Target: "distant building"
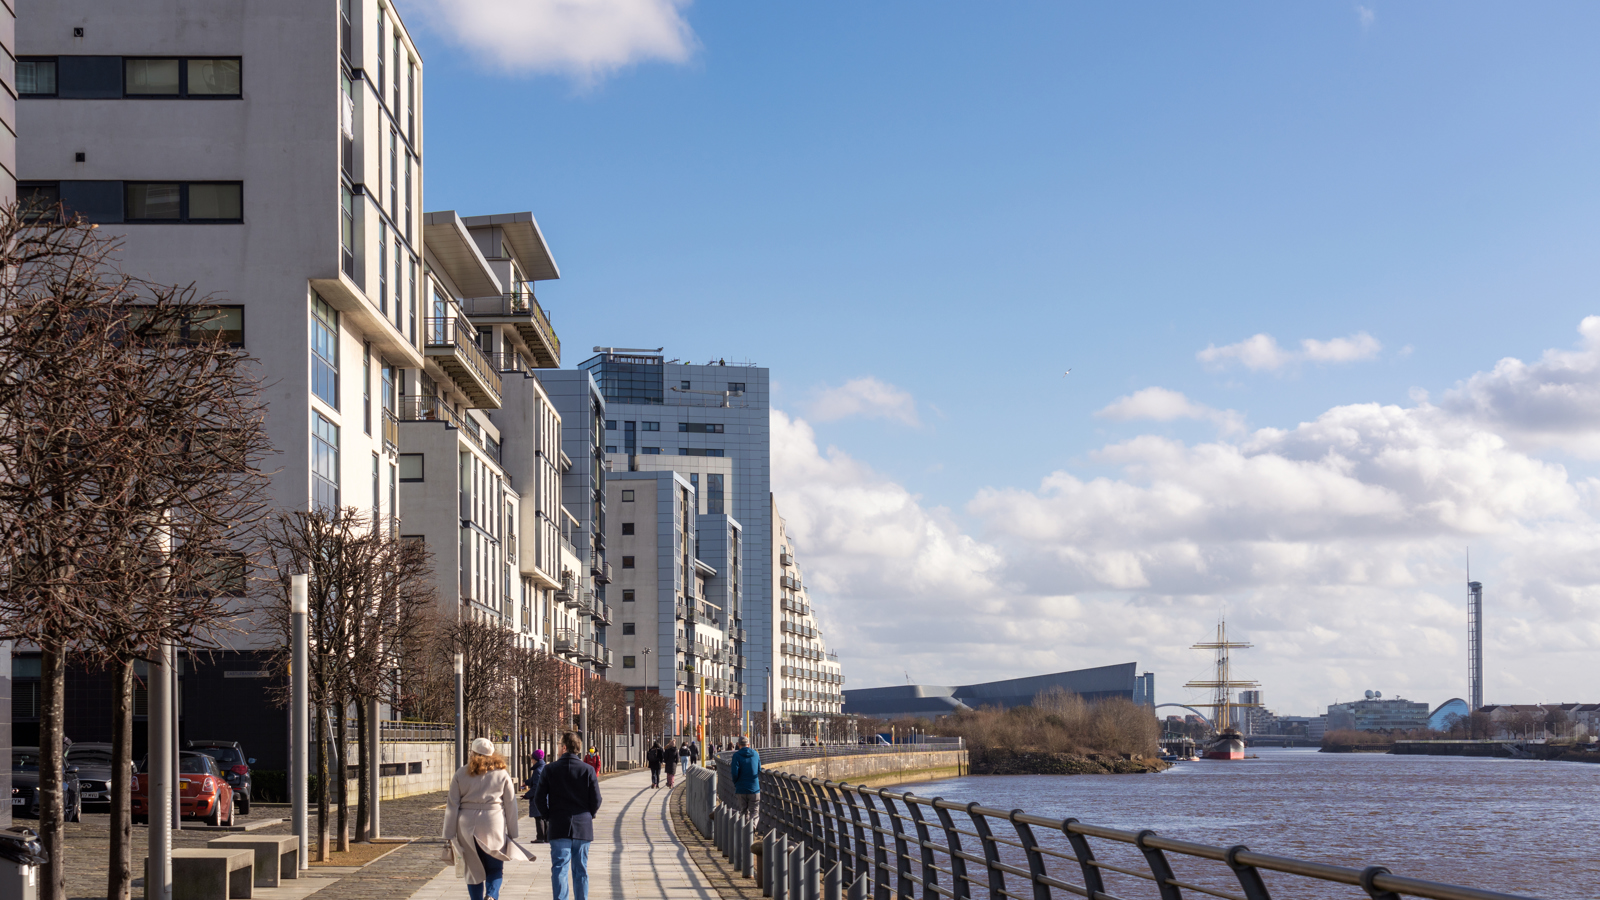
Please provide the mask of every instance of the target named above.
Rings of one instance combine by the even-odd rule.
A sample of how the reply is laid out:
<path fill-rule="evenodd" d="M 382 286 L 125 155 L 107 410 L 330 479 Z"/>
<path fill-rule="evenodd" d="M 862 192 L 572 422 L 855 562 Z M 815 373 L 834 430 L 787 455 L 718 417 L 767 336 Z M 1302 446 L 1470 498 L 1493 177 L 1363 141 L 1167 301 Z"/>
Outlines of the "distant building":
<path fill-rule="evenodd" d="M 1458 698 L 1453 698 L 1442 704 L 1431 713 L 1428 719 L 1428 729 L 1435 731 L 1449 731 L 1454 719 L 1464 720 L 1470 715 L 1471 709 L 1465 700 Z"/>
<path fill-rule="evenodd" d="M 1310 719 L 1307 724 L 1307 735 L 1310 739 L 1319 741 L 1325 736 L 1327 729 L 1328 717 L 1324 715 L 1316 717 Z"/>
<path fill-rule="evenodd" d="M 1122 664 L 957 687 L 930 685 L 901 685 L 844 691 L 844 713 L 882 718 L 934 717 L 987 706 L 1006 708 L 1030 705 L 1037 695 L 1055 686 L 1093 702 L 1119 697 L 1135 702 L 1141 680 L 1151 677 L 1138 675 L 1137 663 Z"/>
<path fill-rule="evenodd" d="M 1154 673 L 1147 672 L 1141 675 L 1135 676 L 1135 681 L 1133 701 L 1138 704 L 1154 708 L 1156 704 L 1154 692 Z"/>
<path fill-rule="evenodd" d="M 1330 705 L 1327 714 L 1327 731 L 1350 730 L 1369 731 L 1390 730 L 1414 730 L 1428 727 L 1430 712 L 1427 703 L 1410 701 L 1400 698 L 1375 698 Z"/>

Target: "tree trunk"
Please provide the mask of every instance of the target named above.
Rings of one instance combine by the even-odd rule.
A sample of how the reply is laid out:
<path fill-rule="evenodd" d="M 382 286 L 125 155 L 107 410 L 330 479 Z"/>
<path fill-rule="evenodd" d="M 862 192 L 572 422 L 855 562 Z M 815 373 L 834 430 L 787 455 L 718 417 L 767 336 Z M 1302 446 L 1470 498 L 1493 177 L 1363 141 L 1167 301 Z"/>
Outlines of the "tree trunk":
<path fill-rule="evenodd" d="M 336 706 L 337 718 L 336 728 L 337 760 L 338 773 L 334 781 L 338 811 L 337 836 L 337 848 L 339 852 L 348 852 L 350 840 L 348 798 L 348 755 L 347 704 L 341 700 Z"/>
<path fill-rule="evenodd" d="M 107 897 L 111 900 L 131 900 L 131 782 L 133 707 L 133 664 L 131 660 L 117 662 L 113 668 L 114 681 L 111 775 L 109 784 L 110 816 L 110 856 Z"/>
<path fill-rule="evenodd" d="M 47 638 L 41 642 L 41 698 L 39 792 L 40 807 L 39 818 L 40 841 L 50 860 L 42 866 L 42 879 L 38 895 L 41 900 L 65 900 L 65 871 L 66 865 L 63 827 L 63 814 L 64 658 L 59 640 Z"/>
<path fill-rule="evenodd" d="M 317 783 L 317 837 L 314 854 L 317 861 L 328 861 L 328 787 L 329 775 L 327 761 L 328 748 L 326 722 L 326 707 L 318 702 L 313 727 L 315 738 L 315 775 Z"/>
<path fill-rule="evenodd" d="M 368 732 L 377 725 L 368 719 L 366 702 L 358 698 L 356 705 L 358 753 L 358 768 L 357 839 L 363 841 L 371 841 L 370 821 L 369 772 L 368 759 L 371 736 Z"/>

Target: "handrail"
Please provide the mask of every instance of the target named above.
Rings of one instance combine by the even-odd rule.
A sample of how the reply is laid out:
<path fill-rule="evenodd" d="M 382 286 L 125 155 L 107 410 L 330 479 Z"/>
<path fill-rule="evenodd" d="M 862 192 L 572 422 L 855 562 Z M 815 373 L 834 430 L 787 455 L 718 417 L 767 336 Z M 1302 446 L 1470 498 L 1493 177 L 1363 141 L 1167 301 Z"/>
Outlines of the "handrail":
<path fill-rule="evenodd" d="M 1403 895 L 1439 900 L 1524 900 L 1518 895 L 1403 876 L 1377 864 L 1361 869 L 1251 851 L 1245 846 L 1219 847 L 1162 836 L 1152 830 L 1131 831 L 987 807 L 766 770 L 761 772 L 761 831 L 820 855 L 823 868 L 837 865 L 852 896 L 972 898 L 977 890 L 986 890 L 991 898 L 1119 900 L 1107 890 L 1105 872 L 1153 883 L 1160 900 L 1184 900 L 1184 890 L 1228 900 L 1272 900 L 1262 871 L 1360 888 L 1373 900 L 1396 900 Z M 1175 874 L 1168 853 L 1198 862 L 1184 866 L 1184 881 Z M 1276 882 L 1286 895 L 1306 895 L 1305 884 Z M 781 750 L 762 750 L 763 764 L 788 758 Z M 786 748 L 821 757 L 823 748 Z M 1110 852 L 1102 859 L 1089 839 Z M 851 749 L 827 747 L 828 756 Z M 875 751 L 905 752 L 902 745 Z M 1145 871 L 1130 867 L 1142 858 Z"/>
<path fill-rule="evenodd" d="M 497 397 L 503 392 L 502 379 L 476 342 L 476 328 L 470 325 L 462 326 L 456 317 L 434 318 L 424 319 L 425 329 L 425 347 L 451 347 L 484 382 Z"/>
<path fill-rule="evenodd" d="M 469 416 L 460 415 L 448 404 L 436 398 L 412 395 L 402 398 L 398 415 L 399 421 L 440 421 L 467 432 L 479 446 L 483 446 L 482 428 Z"/>
<path fill-rule="evenodd" d="M 516 292 L 495 296 L 462 299 L 457 302 L 468 316 L 532 316 L 550 342 L 557 358 L 560 353 L 560 341 L 549 320 L 548 316 L 532 292 Z"/>

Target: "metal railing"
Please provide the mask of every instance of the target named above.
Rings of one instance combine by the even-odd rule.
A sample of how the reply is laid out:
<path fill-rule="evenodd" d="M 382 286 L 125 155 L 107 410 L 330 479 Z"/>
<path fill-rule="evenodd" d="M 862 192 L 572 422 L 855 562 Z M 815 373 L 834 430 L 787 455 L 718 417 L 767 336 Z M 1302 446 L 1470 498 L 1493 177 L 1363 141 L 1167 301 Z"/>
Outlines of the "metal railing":
<path fill-rule="evenodd" d="M 429 318 L 424 320 L 425 346 L 429 348 L 453 348 L 455 354 L 488 388 L 498 398 L 503 390 L 501 377 L 476 341 L 476 328 L 468 323 L 462 323 L 455 317 Z"/>
<path fill-rule="evenodd" d="M 449 723 L 438 723 L 414 721 L 400 721 L 380 720 L 380 742 L 449 742 L 454 740 L 455 725 Z"/>
<path fill-rule="evenodd" d="M 477 298 L 465 298 L 457 301 L 468 316 L 506 317 L 517 316 L 531 316 L 539 326 L 544 336 L 548 339 L 555 354 L 559 358 L 560 342 L 550 322 L 547 314 L 530 291 Z"/>
<path fill-rule="evenodd" d="M 398 440 L 399 432 L 397 415 L 388 409 L 382 409 L 382 436 L 386 449 L 393 451 L 398 450 Z"/>
<path fill-rule="evenodd" d="M 407 396 L 402 399 L 398 415 L 399 421 L 438 421 L 466 432 L 479 446 L 483 446 L 483 437 L 481 427 L 469 416 L 459 414 L 448 404 L 436 398 L 419 396 Z"/>
<path fill-rule="evenodd" d="M 845 884 L 850 898 L 966 900 L 983 891 L 993 900 L 1047 900 L 1064 897 L 1110 900 L 1153 895 L 1161 900 L 1185 900 L 1185 892 L 1228 900 L 1272 900 L 1266 874 L 1284 896 L 1349 896 L 1333 885 L 1356 886 L 1374 900 L 1395 900 L 1404 895 L 1440 900 L 1512 900 L 1515 895 L 1397 875 L 1378 864 L 1360 869 L 1250 851 L 1246 846 L 1219 847 L 1161 836 L 1152 830 L 1132 831 L 985 807 L 764 770 L 761 774 L 760 837 L 747 827 L 744 840 L 762 844 L 761 868 L 776 867 L 758 875 L 776 900 L 839 897 Z M 753 855 L 734 840 L 724 852 L 736 859 Z M 798 862 L 805 867 L 797 879 L 791 866 Z M 765 762 L 778 751 L 762 751 Z M 727 814 L 730 826 L 742 817 Z"/>

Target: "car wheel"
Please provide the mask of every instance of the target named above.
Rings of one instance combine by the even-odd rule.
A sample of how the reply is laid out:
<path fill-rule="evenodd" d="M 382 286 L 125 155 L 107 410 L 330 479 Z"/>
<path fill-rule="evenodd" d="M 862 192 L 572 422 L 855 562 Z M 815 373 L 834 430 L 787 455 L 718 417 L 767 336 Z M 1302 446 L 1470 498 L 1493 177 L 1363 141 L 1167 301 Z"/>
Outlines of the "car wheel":
<path fill-rule="evenodd" d="M 250 796 L 246 793 L 240 806 L 238 811 L 242 814 L 249 815 L 250 811 Z"/>
<path fill-rule="evenodd" d="M 222 808 L 222 799 L 220 795 L 214 803 L 210 814 L 204 817 L 202 821 L 208 826 L 217 827 L 222 824 L 221 814 Z"/>
<path fill-rule="evenodd" d="M 68 812 L 64 817 L 65 821 L 74 823 L 81 822 L 82 806 L 81 794 Z"/>

